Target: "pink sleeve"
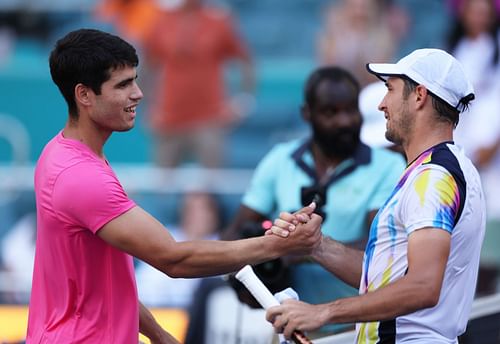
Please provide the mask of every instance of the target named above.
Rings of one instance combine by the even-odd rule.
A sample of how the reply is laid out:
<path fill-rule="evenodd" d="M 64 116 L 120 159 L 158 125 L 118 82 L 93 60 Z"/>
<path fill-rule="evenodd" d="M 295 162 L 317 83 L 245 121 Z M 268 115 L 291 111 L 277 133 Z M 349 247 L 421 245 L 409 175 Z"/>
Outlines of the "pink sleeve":
<path fill-rule="evenodd" d="M 61 220 L 71 226 L 75 226 L 88 229 L 95 233 L 107 223 L 135 206 L 135 203 L 129 199 L 118 180 L 111 169 L 107 166 L 98 162 L 81 162 L 63 171 L 58 177 L 54 185 L 54 190 L 52 199 L 52 203 L 55 211 Z"/>

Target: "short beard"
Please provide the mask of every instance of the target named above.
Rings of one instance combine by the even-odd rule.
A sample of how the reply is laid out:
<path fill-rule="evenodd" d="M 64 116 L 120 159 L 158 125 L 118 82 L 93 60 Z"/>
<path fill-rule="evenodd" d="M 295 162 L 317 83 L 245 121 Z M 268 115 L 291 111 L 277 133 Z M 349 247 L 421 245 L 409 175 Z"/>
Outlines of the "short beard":
<path fill-rule="evenodd" d="M 389 129 L 387 129 L 385 133 L 385 138 L 389 141 L 396 145 L 400 145 L 402 144 L 402 140 L 401 137 L 394 132 Z"/>
<path fill-rule="evenodd" d="M 407 138 L 413 127 L 414 121 L 415 121 L 415 117 L 409 113 L 408 105 L 405 99 L 403 104 L 399 118 L 397 122 L 393 122 L 392 129 L 388 128 L 385 134 L 386 139 L 393 143 L 397 145 L 403 145 L 405 138 Z"/>
<path fill-rule="evenodd" d="M 353 156 L 359 145 L 360 141 L 360 127 L 339 129 L 333 132 L 326 132 L 314 125 L 312 126 L 314 142 L 318 145 L 323 153 L 328 157 L 335 158 L 345 159 Z"/>

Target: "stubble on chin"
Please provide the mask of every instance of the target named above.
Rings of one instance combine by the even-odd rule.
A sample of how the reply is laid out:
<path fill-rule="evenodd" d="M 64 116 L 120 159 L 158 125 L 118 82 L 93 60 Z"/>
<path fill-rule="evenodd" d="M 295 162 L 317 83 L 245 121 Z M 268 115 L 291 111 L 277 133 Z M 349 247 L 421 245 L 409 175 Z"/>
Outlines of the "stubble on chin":
<path fill-rule="evenodd" d="M 395 144 L 401 144 L 400 140 L 393 132 L 388 129 L 387 129 L 385 133 L 385 138 L 389 141 Z"/>

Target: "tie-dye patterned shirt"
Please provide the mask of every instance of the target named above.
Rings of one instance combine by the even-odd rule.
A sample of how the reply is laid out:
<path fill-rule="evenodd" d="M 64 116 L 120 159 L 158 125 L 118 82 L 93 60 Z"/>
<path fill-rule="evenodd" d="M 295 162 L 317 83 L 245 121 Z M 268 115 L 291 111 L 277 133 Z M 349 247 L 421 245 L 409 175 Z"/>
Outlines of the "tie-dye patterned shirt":
<path fill-rule="evenodd" d="M 430 227 L 449 232 L 451 236 L 451 247 L 438 304 L 434 307 L 420 310 L 388 321 L 357 324 L 357 343 L 402 343 L 406 342 L 419 343 L 456 343 L 458 335 L 464 332 L 470 311 L 476 283 L 481 245 L 484 234 L 485 220 L 484 202 L 480 179 L 475 168 L 459 147 L 450 142 L 439 144 L 425 151 L 406 168 L 392 194 L 378 213 L 371 226 L 369 240 L 365 251 L 362 276 L 359 293 L 364 294 L 381 288 L 405 275 L 408 267 L 407 256 L 408 235 L 417 230 Z"/>

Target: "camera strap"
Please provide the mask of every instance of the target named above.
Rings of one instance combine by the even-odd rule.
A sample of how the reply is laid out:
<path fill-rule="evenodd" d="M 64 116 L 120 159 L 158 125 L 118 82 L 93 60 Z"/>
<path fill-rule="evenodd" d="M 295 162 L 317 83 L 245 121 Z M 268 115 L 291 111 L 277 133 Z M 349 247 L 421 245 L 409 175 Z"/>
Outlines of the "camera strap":
<path fill-rule="evenodd" d="M 355 152 L 352 163 L 337 173 L 337 169 L 333 169 L 325 178 L 319 178 L 314 168 L 304 162 L 303 157 L 306 151 L 311 151 L 312 142 L 312 138 L 309 138 L 292 153 L 292 158 L 296 163 L 314 182 L 314 186 L 320 188 L 328 188 L 333 182 L 353 172 L 358 166 L 368 164 L 371 162 L 371 148 L 365 144 L 361 142 Z"/>

